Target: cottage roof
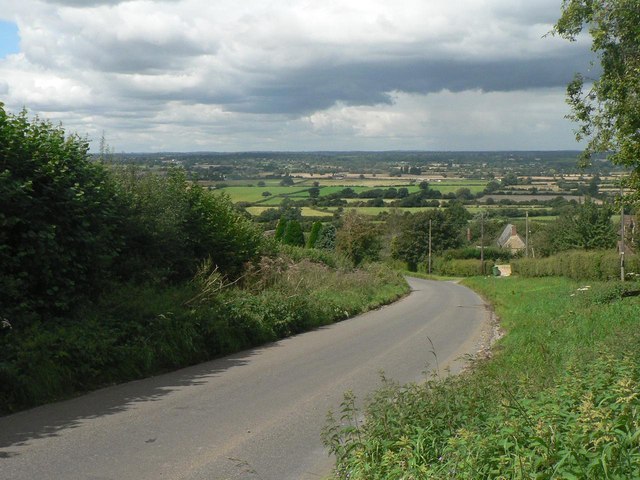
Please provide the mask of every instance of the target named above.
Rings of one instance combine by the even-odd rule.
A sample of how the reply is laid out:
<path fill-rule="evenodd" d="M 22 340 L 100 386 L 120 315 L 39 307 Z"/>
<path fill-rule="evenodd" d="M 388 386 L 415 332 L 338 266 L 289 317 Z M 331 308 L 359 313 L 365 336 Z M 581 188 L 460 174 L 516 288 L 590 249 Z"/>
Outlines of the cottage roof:
<path fill-rule="evenodd" d="M 498 245 L 502 247 L 506 244 L 509 239 L 513 236 L 514 225 L 512 224 L 507 224 L 505 228 L 500 236 L 497 241 Z"/>

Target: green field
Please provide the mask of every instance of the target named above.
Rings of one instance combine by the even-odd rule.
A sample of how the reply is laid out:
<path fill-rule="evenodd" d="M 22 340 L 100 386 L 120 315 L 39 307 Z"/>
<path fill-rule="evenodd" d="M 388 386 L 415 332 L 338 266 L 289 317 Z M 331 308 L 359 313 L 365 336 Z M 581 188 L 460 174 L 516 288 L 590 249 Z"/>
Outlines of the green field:
<path fill-rule="evenodd" d="M 379 214 L 384 212 L 388 213 L 394 210 L 400 212 L 410 212 L 414 213 L 424 211 L 432 210 L 435 207 L 411 207 L 413 208 L 405 207 L 348 207 L 343 210 L 348 211 L 354 211 L 360 214 L 370 216 L 375 216 Z M 330 207 L 326 209 L 329 211 L 335 211 L 340 207 Z"/>
<path fill-rule="evenodd" d="M 264 197 L 263 194 L 266 190 L 271 193 L 272 197 L 281 195 L 290 196 L 295 196 L 308 197 L 308 193 L 303 189 L 296 185 L 287 187 L 279 186 L 260 187 L 233 186 L 215 190 L 217 192 L 223 192 L 230 196 L 232 202 L 236 203 L 241 202 L 246 202 L 253 203 L 262 201 L 270 197 Z M 277 203 L 281 203 L 281 198 Z"/>
<path fill-rule="evenodd" d="M 310 197 L 307 190 L 313 186 L 311 182 L 298 183 L 292 186 L 268 185 L 263 187 L 253 186 L 246 186 L 246 181 L 244 186 L 228 186 L 214 191 L 227 193 L 234 203 L 242 202 L 275 205 L 281 203 L 282 199 L 287 197 L 302 199 Z M 350 188 L 357 194 L 376 188 L 407 188 L 411 194 L 419 190 L 418 185 L 401 185 L 388 183 L 387 185 L 357 185 L 355 181 L 351 184 L 345 184 L 344 180 L 334 180 L 326 181 L 322 180 L 320 184 L 320 196 L 326 196 L 340 192 L 346 188 Z M 476 193 L 484 189 L 486 182 L 473 180 L 461 180 L 459 181 L 450 181 L 430 184 L 432 189 L 437 190 L 444 194 L 454 192 L 461 188 L 469 188 L 472 193 Z M 262 195 L 267 191 L 272 194 L 270 198 Z"/>
<path fill-rule="evenodd" d="M 487 181 L 483 180 L 470 180 L 463 179 L 459 180 L 448 180 L 440 182 L 430 182 L 429 184 L 431 189 L 440 191 L 443 194 L 450 193 L 454 193 L 461 188 L 467 188 L 474 194 L 483 191 L 487 184 Z"/>
<path fill-rule="evenodd" d="M 314 209 L 310 207 L 302 207 L 301 212 L 303 217 L 329 217 L 333 216 L 333 213 Z M 252 206 L 246 208 L 247 212 L 254 216 L 260 215 L 264 211 L 275 207 L 273 206 Z"/>

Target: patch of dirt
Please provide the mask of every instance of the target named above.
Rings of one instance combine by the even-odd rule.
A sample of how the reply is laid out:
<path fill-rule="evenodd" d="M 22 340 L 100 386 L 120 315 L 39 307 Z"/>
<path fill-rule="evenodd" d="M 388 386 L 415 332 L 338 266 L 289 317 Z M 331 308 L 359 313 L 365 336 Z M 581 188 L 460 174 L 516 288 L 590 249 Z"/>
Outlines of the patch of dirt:
<path fill-rule="evenodd" d="M 466 364 L 462 369 L 461 373 L 465 373 L 474 367 L 477 363 L 491 359 L 493 356 L 493 345 L 501 338 L 505 335 L 505 331 L 501 327 L 499 318 L 495 313 L 491 305 L 485 302 L 488 319 L 482 328 L 479 339 L 475 348 L 475 353 L 468 355 Z"/>

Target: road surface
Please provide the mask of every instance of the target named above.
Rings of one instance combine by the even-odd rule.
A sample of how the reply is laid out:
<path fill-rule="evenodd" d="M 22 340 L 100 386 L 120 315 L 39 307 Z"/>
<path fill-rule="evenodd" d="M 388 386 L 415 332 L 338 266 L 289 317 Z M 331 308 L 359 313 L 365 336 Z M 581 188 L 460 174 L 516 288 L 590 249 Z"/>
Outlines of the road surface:
<path fill-rule="evenodd" d="M 440 367 L 452 366 L 454 370 L 461 365 L 460 356 L 475 351 L 488 316 L 484 303 L 475 293 L 454 283 L 409 279 L 413 292 L 395 304 L 339 323 L 258 348 L 168 374 L 103 389 L 78 398 L 0 418 L 0 479 L 5 480 L 129 480 L 189 479 L 193 480 L 257 479 L 268 480 L 322 479 L 331 471 L 332 463 L 319 437 L 329 409 L 337 410 L 346 390 L 351 390 L 361 398 L 380 386 L 379 371 L 383 370 L 388 378 L 401 382 L 420 381 L 428 365 L 436 365 L 429 339 L 433 342 Z"/>

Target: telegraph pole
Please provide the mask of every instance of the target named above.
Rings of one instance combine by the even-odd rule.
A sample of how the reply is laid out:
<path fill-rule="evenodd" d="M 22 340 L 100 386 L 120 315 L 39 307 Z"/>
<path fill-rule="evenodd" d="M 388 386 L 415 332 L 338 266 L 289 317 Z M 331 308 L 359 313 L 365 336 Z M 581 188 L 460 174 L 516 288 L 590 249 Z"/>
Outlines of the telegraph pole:
<path fill-rule="evenodd" d="M 526 211 L 525 230 L 525 257 L 529 257 L 529 221 L 528 210 Z"/>
<path fill-rule="evenodd" d="M 620 244 L 620 280 L 625 282 L 625 267 L 624 263 L 625 249 L 625 236 L 624 213 L 624 196 L 622 180 L 621 178 L 620 192 L 621 212 Z"/>
<path fill-rule="evenodd" d="M 481 247 L 481 270 L 483 275 L 485 274 L 484 253 L 484 211 L 481 211 Z"/>
<path fill-rule="evenodd" d="M 432 221 L 433 220 L 429 219 L 429 228 L 428 249 L 428 273 L 431 274 L 432 268 Z"/>

